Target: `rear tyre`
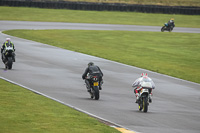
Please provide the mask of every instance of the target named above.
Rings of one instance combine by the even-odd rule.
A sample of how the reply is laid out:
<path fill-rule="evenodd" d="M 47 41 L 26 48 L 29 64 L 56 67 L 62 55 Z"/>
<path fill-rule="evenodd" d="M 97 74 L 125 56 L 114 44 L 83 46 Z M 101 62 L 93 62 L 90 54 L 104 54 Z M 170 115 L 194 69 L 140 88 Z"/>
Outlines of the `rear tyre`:
<path fill-rule="evenodd" d="M 93 86 L 95 99 L 96 100 L 100 99 L 99 98 L 99 90 L 97 86 L 95 86 L 94 88 Z"/>
<path fill-rule="evenodd" d="M 146 112 L 148 111 L 148 99 L 149 98 L 145 97 L 143 99 L 143 111 Z"/>

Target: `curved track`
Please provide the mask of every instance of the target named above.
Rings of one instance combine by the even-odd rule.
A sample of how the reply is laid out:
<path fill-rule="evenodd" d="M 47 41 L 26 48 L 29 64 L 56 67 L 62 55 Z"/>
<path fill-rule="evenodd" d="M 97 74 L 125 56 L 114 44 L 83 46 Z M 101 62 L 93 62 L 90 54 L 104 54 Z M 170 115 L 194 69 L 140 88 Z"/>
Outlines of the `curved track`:
<path fill-rule="evenodd" d="M 195 83 L 190 82 L 163 75 L 146 70 L 95 57 L 79 53 L 66 50 L 48 45 L 14 37 L 12 37 L 17 49 L 16 53 L 17 57 L 12 70 L 4 70 L 4 65 L 0 62 L 0 76 L 21 84 L 46 95 L 54 98 L 65 103 L 86 111 L 90 113 L 118 124 L 130 129 L 138 132 L 149 133 L 199 133 L 200 129 L 200 85 Z M 15 29 L 63 29 L 108 30 L 132 30 L 136 30 L 138 26 L 129 26 L 111 25 L 89 24 L 56 23 L 34 22 L 22 22 L 0 21 L 0 30 Z M 153 103 L 149 107 L 149 112 L 145 113 L 139 111 L 136 103 L 131 86 L 132 82 L 143 72 L 148 72 L 151 78 L 155 81 L 156 87 L 154 91 Z M 89 61 L 92 61 L 101 67 L 105 75 L 104 80 L 103 90 L 101 91 L 100 100 L 96 101 L 90 99 L 81 76 L 86 66 Z M 139 26 L 140 30 L 145 31 L 148 27 L 150 31 L 157 31 L 158 27 Z M 2 43 L 8 35 L 0 33 L 0 43 Z M 194 29 L 188 28 L 187 31 L 199 33 L 200 29 Z M 186 32 L 184 29 L 180 28 L 181 32 Z"/>
<path fill-rule="evenodd" d="M 122 25 L 104 24 L 95 24 L 77 23 L 71 23 L 53 22 L 37 22 L 19 21 L 0 21 L 1 28 L 0 30 L 19 29 L 71 29 L 90 30 L 112 30 L 137 31 L 147 31 L 160 32 L 162 26 L 147 26 L 129 25 Z M 175 27 L 173 31 L 174 32 L 195 33 L 200 33 L 200 28 L 191 28 Z"/>

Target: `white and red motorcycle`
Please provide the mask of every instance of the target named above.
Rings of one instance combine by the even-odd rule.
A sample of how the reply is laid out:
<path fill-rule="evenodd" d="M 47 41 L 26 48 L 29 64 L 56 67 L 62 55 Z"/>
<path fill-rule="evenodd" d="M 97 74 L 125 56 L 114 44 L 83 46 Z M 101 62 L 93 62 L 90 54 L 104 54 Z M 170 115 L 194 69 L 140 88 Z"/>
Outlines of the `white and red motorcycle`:
<path fill-rule="evenodd" d="M 142 82 L 141 85 L 141 89 L 139 93 L 138 106 L 140 111 L 144 110 L 143 111 L 143 112 L 147 112 L 148 111 L 148 107 L 150 102 L 150 95 L 152 90 L 151 86 L 152 87 L 151 83 L 149 82 Z"/>

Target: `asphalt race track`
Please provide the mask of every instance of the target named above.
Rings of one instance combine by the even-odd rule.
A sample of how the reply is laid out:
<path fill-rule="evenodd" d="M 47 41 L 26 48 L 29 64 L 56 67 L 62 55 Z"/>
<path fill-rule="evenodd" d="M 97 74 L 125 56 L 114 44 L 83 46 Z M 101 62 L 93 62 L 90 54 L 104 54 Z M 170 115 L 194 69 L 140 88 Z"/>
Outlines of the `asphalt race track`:
<path fill-rule="evenodd" d="M 0 21 L 1 28 L 0 30 L 19 29 L 36 29 L 34 30 L 41 29 L 72 29 L 91 30 L 112 30 L 137 31 L 149 31 L 160 32 L 163 25 L 159 26 L 145 26 L 127 25 L 121 25 L 103 24 L 95 24 L 77 23 L 71 23 L 53 22 L 37 22 L 19 21 Z M 195 33 L 200 33 L 200 28 L 191 28 L 175 27 L 173 31 L 174 32 Z"/>
<path fill-rule="evenodd" d="M 13 65 L 13 70 L 4 70 L 4 64 L 0 62 L 0 76 L 30 88 L 38 92 L 79 109 L 115 123 L 131 130 L 144 133 L 200 133 L 200 84 L 190 82 L 138 68 L 92 56 L 70 51 L 40 43 L 14 37 L 10 37 L 16 46 L 16 61 Z M 0 31 L 11 29 L 72 29 L 95 30 L 118 30 L 141 31 L 151 31 L 160 32 L 160 27 L 142 26 L 120 25 L 90 24 L 39 22 L 11 21 L 0 21 Z M 153 92 L 153 103 L 150 104 L 149 109 L 147 113 L 140 112 L 137 105 L 135 102 L 135 97 L 131 86 L 133 82 L 143 72 L 147 72 L 154 81 L 156 85 L 156 89 Z M 84 83 L 81 77 L 89 61 L 92 61 L 99 66 L 100 66 L 104 74 L 104 79 L 103 90 L 101 91 L 99 100 L 92 100 L 86 90 Z M 190 28 L 180 28 L 176 27 L 173 32 L 177 32 L 200 33 L 200 29 Z M 2 44 L 6 37 L 10 36 L 0 33 L 0 43 Z"/>

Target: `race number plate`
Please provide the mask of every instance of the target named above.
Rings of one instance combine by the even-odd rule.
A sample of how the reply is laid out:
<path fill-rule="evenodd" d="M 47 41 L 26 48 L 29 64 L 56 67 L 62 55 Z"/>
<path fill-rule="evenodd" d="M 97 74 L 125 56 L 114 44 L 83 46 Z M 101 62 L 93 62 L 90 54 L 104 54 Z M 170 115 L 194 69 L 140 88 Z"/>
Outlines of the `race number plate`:
<path fill-rule="evenodd" d="M 93 84 L 94 86 L 98 86 L 98 82 L 94 82 Z"/>

